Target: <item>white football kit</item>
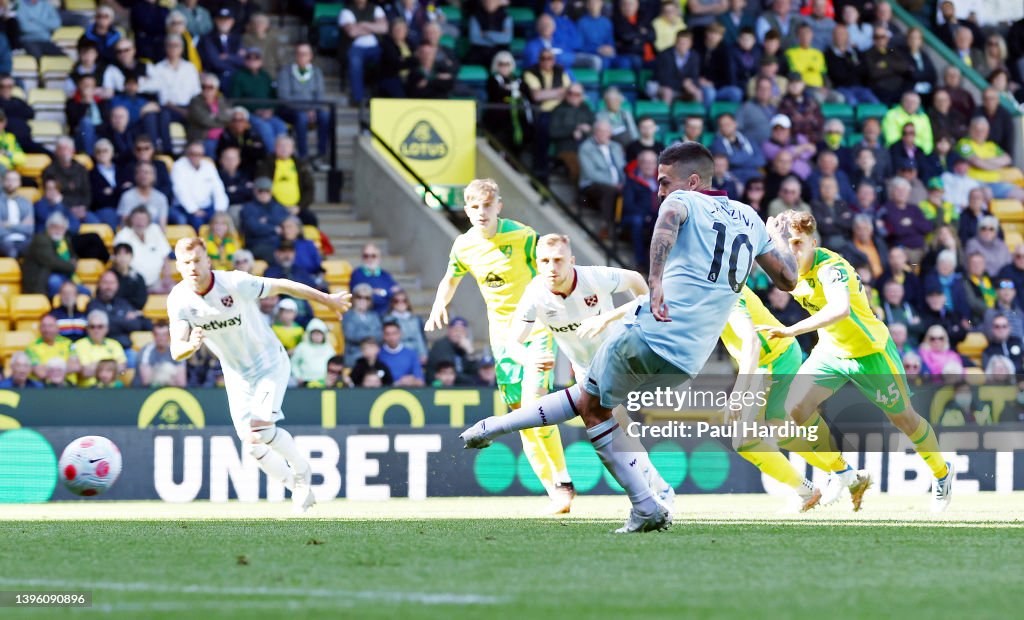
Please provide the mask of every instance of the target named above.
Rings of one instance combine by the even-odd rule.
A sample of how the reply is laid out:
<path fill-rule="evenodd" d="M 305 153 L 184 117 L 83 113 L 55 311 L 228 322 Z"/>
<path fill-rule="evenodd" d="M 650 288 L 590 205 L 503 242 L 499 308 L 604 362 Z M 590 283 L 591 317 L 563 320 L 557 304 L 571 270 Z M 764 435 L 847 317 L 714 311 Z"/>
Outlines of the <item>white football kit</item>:
<path fill-rule="evenodd" d="M 516 320 L 528 323 L 539 322 L 551 331 L 558 345 L 564 352 L 572 364 L 576 380 L 581 383 L 596 353 L 604 341 L 622 329 L 621 323 L 610 325 L 595 338 L 579 338 L 577 330 L 585 319 L 614 310 L 613 293 L 627 291 L 628 287 L 623 281 L 620 270 L 605 267 L 579 266 L 574 268 L 574 285 L 569 295 L 564 297 L 549 290 L 545 285 L 541 276 L 535 277 L 527 287 L 517 307 Z"/>
<path fill-rule="evenodd" d="M 223 370 L 231 417 L 239 437 L 245 439 L 251 432 L 251 420 L 276 422 L 284 417 L 281 408 L 290 375 L 290 360 L 283 346 L 260 312 L 259 300 L 269 295 L 271 287 L 264 278 L 237 271 L 213 271 L 210 289 L 202 295 L 195 292 L 184 282 L 177 283 L 168 296 L 167 309 L 170 322 L 185 321 L 191 328 L 200 327 L 204 332 L 204 342 L 219 359 Z"/>

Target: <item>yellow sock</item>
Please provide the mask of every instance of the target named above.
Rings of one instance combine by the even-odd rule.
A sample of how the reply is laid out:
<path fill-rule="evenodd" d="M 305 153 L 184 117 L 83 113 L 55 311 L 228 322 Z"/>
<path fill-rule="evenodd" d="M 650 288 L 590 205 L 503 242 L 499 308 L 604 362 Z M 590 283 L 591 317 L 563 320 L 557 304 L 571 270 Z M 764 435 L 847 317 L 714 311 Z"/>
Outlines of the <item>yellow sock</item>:
<path fill-rule="evenodd" d="M 568 482 L 568 477 L 564 454 L 558 426 L 546 426 L 548 427 L 533 428 L 520 431 L 520 435 L 526 456 L 538 478 L 546 489 L 551 492 L 559 482 Z"/>
<path fill-rule="evenodd" d="M 844 471 L 848 466 L 842 455 L 834 445 L 828 425 L 820 414 L 816 413 L 802 425 L 803 428 L 817 428 L 816 442 L 800 437 L 789 438 L 780 442 L 780 447 L 796 452 L 814 467 L 827 472 Z"/>
<path fill-rule="evenodd" d="M 776 480 L 796 490 L 803 483 L 804 477 L 796 471 L 785 456 L 777 450 L 772 450 L 759 440 L 758 440 L 737 448 L 737 453 L 742 457 L 750 462 L 761 471 Z"/>
<path fill-rule="evenodd" d="M 917 428 L 909 437 L 913 443 L 915 449 L 932 471 L 936 478 L 944 478 L 948 473 L 948 468 L 939 447 L 936 436 L 930 423 L 922 417 Z"/>

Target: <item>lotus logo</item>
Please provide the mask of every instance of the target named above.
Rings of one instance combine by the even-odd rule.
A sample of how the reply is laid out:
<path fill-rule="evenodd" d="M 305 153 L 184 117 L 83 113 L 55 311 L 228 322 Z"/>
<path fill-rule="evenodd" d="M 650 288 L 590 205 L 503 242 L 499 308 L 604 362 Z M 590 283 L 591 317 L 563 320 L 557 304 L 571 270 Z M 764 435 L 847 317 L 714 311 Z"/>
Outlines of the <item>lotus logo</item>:
<path fill-rule="evenodd" d="M 416 160 L 432 160 L 441 159 L 447 156 L 449 152 L 449 147 L 430 123 L 424 119 L 416 123 L 408 135 L 402 142 L 399 148 L 400 154 L 405 157 Z"/>

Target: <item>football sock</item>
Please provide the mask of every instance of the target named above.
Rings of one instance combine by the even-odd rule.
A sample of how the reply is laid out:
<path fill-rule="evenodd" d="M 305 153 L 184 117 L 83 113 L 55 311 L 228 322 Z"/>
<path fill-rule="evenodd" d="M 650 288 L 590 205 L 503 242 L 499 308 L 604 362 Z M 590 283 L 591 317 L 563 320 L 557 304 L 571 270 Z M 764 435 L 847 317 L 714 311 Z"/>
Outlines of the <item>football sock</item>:
<path fill-rule="evenodd" d="M 285 459 L 296 472 L 304 472 L 309 466 L 306 458 L 302 455 L 290 433 L 286 429 L 275 426 L 254 432 L 261 436 L 262 441 L 274 451 Z"/>
<path fill-rule="evenodd" d="M 642 514 L 653 514 L 657 508 L 657 504 L 653 497 L 652 490 L 645 475 L 643 464 L 640 454 L 646 452 L 641 444 L 626 435 L 619 426 L 617 420 L 613 417 L 588 429 L 587 434 L 594 448 L 604 465 L 626 492 L 635 509 Z"/>
<path fill-rule="evenodd" d="M 553 493 L 557 484 L 571 481 L 567 472 L 562 444 L 559 430 L 557 426 L 547 426 L 539 428 L 530 428 L 520 431 L 524 452 L 534 472 L 549 494 Z"/>
<path fill-rule="evenodd" d="M 781 452 L 772 449 L 761 440 L 756 440 L 739 447 L 736 452 L 742 457 L 750 462 L 761 471 L 776 480 L 799 491 L 806 479 L 798 473 L 786 457 Z"/>
<path fill-rule="evenodd" d="M 829 427 L 820 413 L 816 413 L 800 426 L 811 429 L 816 429 L 816 436 L 814 441 L 800 437 L 790 438 L 779 442 L 780 446 L 788 450 L 796 452 L 813 466 L 827 472 L 837 472 L 845 470 L 848 466 L 841 454 L 834 445 Z"/>
<path fill-rule="evenodd" d="M 915 449 L 929 467 L 937 479 L 943 479 L 948 473 L 948 468 L 939 447 L 937 439 L 931 424 L 922 417 L 917 428 L 909 437 L 913 443 Z"/>
<path fill-rule="evenodd" d="M 545 395 L 534 401 L 524 405 L 503 415 L 488 418 L 486 422 L 488 429 L 494 429 L 497 434 L 505 434 L 515 431 L 521 431 L 527 429 L 558 424 L 570 420 L 578 415 L 576 405 L 579 401 L 580 393 L 578 385 Z"/>
<path fill-rule="evenodd" d="M 254 443 L 246 442 L 249 453 L 253 456 L 261 470 L 271 479 L 283 483 L 286 488 L 291 489 L 294 487 L 294 470 L 291 469 L 283 457 L 272 450 L 265 443 Z"/>

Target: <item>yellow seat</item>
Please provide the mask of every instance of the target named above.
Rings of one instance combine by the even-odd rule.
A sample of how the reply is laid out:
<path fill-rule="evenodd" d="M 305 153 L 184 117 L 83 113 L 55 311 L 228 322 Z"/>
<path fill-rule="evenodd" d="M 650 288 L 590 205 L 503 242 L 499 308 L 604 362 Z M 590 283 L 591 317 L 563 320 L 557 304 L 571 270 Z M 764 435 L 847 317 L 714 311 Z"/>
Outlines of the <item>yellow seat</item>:
<path fill-rule="evenodd" d="M 18 86 L 14 86 L 11 94 L 12 98 L 19 99 L 23 101 L 26 99 L 26 95 L 25 90 Z"/>
<path fill-rule="evenodd" d="M 164 154 L 159 154 L 154 156 L 154 161 L 159 161 L 163 162 L 169 173 L 174 164 L 174 160 L 171 156 Z"/>
<path fill-rule="evenodd" d="M 999 199 L 991 201 L 990 208 L 991 214 L 997 217 L 1002 222 L 1009 222 L 1020 223 L 1024 222 L 1024 203 L 1018 200 L 1008 199 Z"/>
<path fill-rule="evenodd" d="M 19 263 L 16 259 L 8 257 L 0 257 L 0 283 L 20 283 L 22 279 L 22 274 Z"/>
<path fill-rule="evenodd" d="M 67 97 L 64 91 L 56 88 L 36 88 L 28 91 L 28 96 L 27 103 L 34 108 L 38 109 L 42 106 L 48 109 L 53 109 L 58 108 L 63 110 Z"/>
<path fill-rule="evenodd" d="M 29 153 L 25 155 L 25 160 L 21 165 L 17 167 L 17 171 L 25 178 L 32 179 L 38 184 L 44 170 L 51 163 L 51 159 L 47 154 Z M 41 122 L 39 121 L 29 120 L 30 125 Z M 33 131 L 33 137 L 38 137 L 34 130 Z M 57 132 L 53 139 L 60 134 Z"/>
<path fill-rule="evenodd" d="M 88 223 L 84 223 L 80 225 L 79 234 L 95 233 L 100 236 L 107 248 L 111 250 L 114 237 L 114 233 L 108 224 L 100 223 L 96 224 Z"/>
<path fill-rule="evenodd" d="M 1024 235 L 1017 231 L 1011 231 L 1009 232 L 1005 232 L 1005 242 L 1010 251 L 1012 252 L 1020 245 L 1024 242 Z"/>
<path fill-rule="evenodd" d="M 101 276 L 107 269 L 106 264 L 97 259 L 83 258 L 78 261 L 76 268 L 76 272 L 83 284 L 93 284 L 97 283 Z"/>
<path fill-rule="evenodd" d="M 981 355 L 988 345 L 988 341 L 985 335 L 980 332 L 969 332 L 966 336 L 964 340 L 957 345 L 957 351 L 962 355 L 971 359 L 977 363 L 980 363 Z"/>
<path fill-rule="evenodd" d="M 0 332 L 0 356 L 5 366 L 13 354 L 19 351 L 23 351 L 38 338 L 36 331 L 22 330 L 16 331 L 10 331 Z"/>
<path fill-rule="evenodd" d="M 325 320 L 329 330 L 329 340 L 336 352 L 340 353 L 344 351 L 344 345 L 345 341 L 340 321 L 334 320 Z"/>
<path fill-rule="evenodd" d="M 80 312 L 84 312 L 88 304 L 91 300 L 91 296 L 84 294 L 78 294 L 76 301 L 76 307 Z M 55 308 L 60 304 L 60 297 L 57 293 L 51 300 L 52 307 Z"/>
<path fill-rule="evenodd" d="M 0 331 L 8 331 L 9 327 L 9 308 L 6 296 L 0 296 Z"/>
<path fill-rule="evenodd" d="M 312 225 L 303 225 L 303 234 L 304 238 L 313 242 L 318 250 L 322 255 L 322 242 L 320 230 L 316 227 Z"/>
<path fill-rule="evenodd" d="M 0 284 L 0 297 L 8 299 L 21 293 L 21 282 L 4 282 Z"/>
<path fill-rule="evenodd" d="M 166 228 L 165 234 L 169 244 L 173 248 L 178 240 L 196 236 L 196 232 L 192 225 L 168 225 Z"/>
<path fill-rule="evenodd" d="M 73 69 L 73 62 L 68 56 L 44 56 L 40 59 L 39 66 L 40 77 L 45 81 L 50 80 L 62 80 L 66 79 Z"/>
<path fill-rule="evenodd" d="M 150 294 L 143 309 L 143 315 L 153 321 L 167 321 L 167 295 Z"/>
<path fill-rule="evenodd" d="M 261 260 L 255 260 L 253 263 L 252 274 L 258 276 L 262 276 L 268 267 L 268 262 Z"/>
<path fill-rule="evenodd" d="M 51 36 L 51 41 L 63 47 L 67 44 L 76 45 L 79 39 L 83 36 L 85 31 L 83 27 L 79 26 L 63 26 L 56 29 Z"/>
<path fill-rule="evenodd" d="M 15 195 L 23 197 L 31 203 L 35 203 L 42 197 L 42 193 L 40 189 L 35 187 L 22 187 L 15 191 Z"/>
<path fill-rule="evenodd" d="M 39 319 L 51 310 L 50 300 L 43 294 L 22 294 L 13 297 L 10 301 L 10 319 L 18 330 L 23 330 L 38 323 Z"/>
<path fill-rule="evenodd" d="M 348 285 L 351 277 L 352 267 L 348 261 L 340 259 L 323 260 L 322 266 L 325 272 L 325 279 L 328 284 Z"/>
<path fill-rule="evenodd" d="M 87 171 L 91 171 L 93 168 L 93 160 L 88 154 L 84 153 L 76 153 L 74 156 L 74 160 L 76 161 L 86 168 Z"/>
<path fill-rule="evenodd" d="M 39 73 L 38 63 L 34 57 L 26 54 L 14 55 L 12 61 L 12 74 L 16 75 L 23 74 L 31 74 L 35 75 Z"/>
<path fill-rule="evenodd" d="M 332 321 L 338 321 L 341 319 L 335 311 L 322 304 L 316 303 L 309 304 L 313 307 L 314 316 L 327 322 Z"/>
<path fill-rule="evenodd" d="M 97 9 L 96 0 L 65 0 L 64 3 L 65 10 L 79 12 L 93 12 Z"/>
<path fill-rule="evenodd" d="M 133 331 L 130 335 L 132 349 L 139 351 L 146 345 L 153 341 L 154 337 L 152 331 Z"/>

